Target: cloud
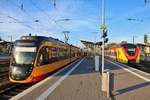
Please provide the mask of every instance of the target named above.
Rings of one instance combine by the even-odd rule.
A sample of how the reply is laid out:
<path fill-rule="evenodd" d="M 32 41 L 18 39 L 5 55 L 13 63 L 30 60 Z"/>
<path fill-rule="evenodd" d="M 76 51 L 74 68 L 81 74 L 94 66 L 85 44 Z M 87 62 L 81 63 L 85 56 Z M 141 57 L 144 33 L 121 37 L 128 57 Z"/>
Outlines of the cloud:
<path fill-rule="evenodd" d="M 56 9 L 55 9 L 49 5 L 52 5 L 48 3 L 42 4 L 42 3 L 46 1 L 39 0 L 38 2 L 35 2 L 35 0 L 33 0 L 37 5 L 43 9 L 44 9 L 44 12 L 41 11 L 37 9 L 32 4 L 31 6 L 30 0 L 24 3 L 27 4 L 25 5 L 29 4 L 28 7 L 26 5 L 25 8 L 24 8 L 26 12 L 21 11 L 20 9 L 13 5 L 9 3 L 6 3 L 7 6 L 9 6 L 9 7 L 3 6 L 5 7 L 0 7 L 0 11 L 1 11 L 6 14 L 2 14 L 3 16 L 0 16 L 0 22 L 3 21 L 6 23 L 0 23 L 0 32 L 9 34 L 12 33 L 15 39 L 22 35 L 26 35 L 30 33 L 40 35 L 50 36 L 58 38 L 62 40 L 64 40 L 64 37 L 62 33 L 60 32 L 67 30 L 67 31 L 71 31 L 71 37 L 72 41 L 77 40 L 79 41 L 80 34 L 84 32 L 84 35 L 88 30 L 89 31 L 92 32 L 99 28 L 99 18 L 94 14 L 87 14 L 89 13 L 83 10 L 88 10 L 92 9 L 93 12 L 93 8 L 87 8 L 85 9 L 86 6 L 83 1 L 77 0 L 66 0 L 60 0 L 59 2 L 57 1 Z M 8 15 L 13 17 L 17 19 L 22 22 L 30 22 L 32 23 L 7 23 L 10 22 L 14 22 L 16 21 L 12 19 L 7 17 Z M 56 21 L 62 19 L 67 19 L 65 18 L 72 19 L 69 21 Z M 35 20 L 40 20 L 37 23 L 33 22 Z M 82 38 L 83 37 L 85 37 L 83 34 Z M 46 12 L 46 16 L 45 14 Z"/>
<path fill-rule="evenodd" d="M 21 23 L 25 21 L 25 17 L 21 16 L 21 13 L 19 12 L 15 12 L 15 10 L 9 9 L 7 7 L 7 9 L 0 7 L 1 14 L 0 23 L 1 21 L 0 26 L 0 32 L 4 33 L 7 32 L 5 33 L 10 33 L 19 32 L 23 30 L 28 30 L 28 28 L 33 28 L 31 26 L 25 23 Z"/>

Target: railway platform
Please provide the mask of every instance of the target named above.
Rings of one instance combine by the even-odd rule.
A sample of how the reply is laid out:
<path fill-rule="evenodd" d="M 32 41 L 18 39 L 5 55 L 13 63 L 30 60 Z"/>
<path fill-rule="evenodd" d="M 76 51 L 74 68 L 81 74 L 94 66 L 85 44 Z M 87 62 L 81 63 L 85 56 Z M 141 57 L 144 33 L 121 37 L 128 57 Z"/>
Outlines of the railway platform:
<path fill-rule="evenodd" d="M 100 72 L 95 72 L 94 69 L 94 59 L 92 58 L 86 57 L 75 62 L 60 70 L 49 77 L 33 86 L 19 94 L 12 98 L 10 99 L 13 100 L 42 100 L 149 100 L 150 96 L 150 75 L 135 69 L 129 67 L 107 59 L 105 61 L 105 68 L 111 70 L 114 74 L 114 85 L 113 96 L 109 98 L 107 98 L 101 90 L 101 76 Z"/>
<path fill-rule="evenodd" d="M 112 73 L 114 73 L 114 89 L 112 99 L 115 100 L 149 100 L 150 96 L 150 74 L 146 73 L 131 67 L 111 60 L 105 59 L 105 67 L 111 70 Z"/>

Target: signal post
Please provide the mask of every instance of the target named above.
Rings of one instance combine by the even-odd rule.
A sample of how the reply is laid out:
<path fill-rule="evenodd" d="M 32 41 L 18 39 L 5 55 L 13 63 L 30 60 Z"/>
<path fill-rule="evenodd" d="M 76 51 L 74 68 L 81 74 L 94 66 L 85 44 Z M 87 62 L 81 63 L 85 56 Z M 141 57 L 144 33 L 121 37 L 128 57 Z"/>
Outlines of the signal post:
<path fill-rule="evenodd" d="M 109 70 L 105 70 L 104 65 L 104 47 L 106 42 L 108 42 L 108 38 L 106 38 L 107 36 L 107 31 L 105 21 L 105 2 L 104 1 L 106 0 L 102 0 L 102 23 L 101 27 L 102 31 L 102 67 L 101 65 L 102 69 L 102 72 L 101 70 L 102 76 L 102 91 L 105 92 L 106 92 L 108 98 L 109 96 L 110 98 L 113 88 L 113 82 L 114 78 L 111 76 L 113 76 L 113 72 L 112 74 Z"/>

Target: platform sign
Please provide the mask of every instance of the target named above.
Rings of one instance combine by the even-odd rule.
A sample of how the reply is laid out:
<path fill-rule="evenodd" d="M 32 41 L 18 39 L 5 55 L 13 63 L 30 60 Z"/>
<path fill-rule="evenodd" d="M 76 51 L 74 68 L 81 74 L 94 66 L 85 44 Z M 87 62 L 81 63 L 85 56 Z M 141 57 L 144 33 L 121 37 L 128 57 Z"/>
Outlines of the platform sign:
<path fill-rule="evenodd" d="M 101 27 L 101 29 L 105 30 L 106 28 L 106 24 L 102 24 Z"/>

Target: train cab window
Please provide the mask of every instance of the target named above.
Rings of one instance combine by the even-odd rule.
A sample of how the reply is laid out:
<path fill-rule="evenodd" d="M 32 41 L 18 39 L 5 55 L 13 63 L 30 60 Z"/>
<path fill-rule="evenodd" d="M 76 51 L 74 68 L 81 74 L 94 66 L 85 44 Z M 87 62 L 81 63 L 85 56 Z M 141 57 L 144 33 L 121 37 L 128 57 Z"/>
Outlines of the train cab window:
<path fill-rule="evenodd" d="M 122 45 L 128 54 L 130 56 L 134 56 L 135 54 L 135 52 L 136 46 L 132 44 L 125 44 L 123 45 Z"/>

